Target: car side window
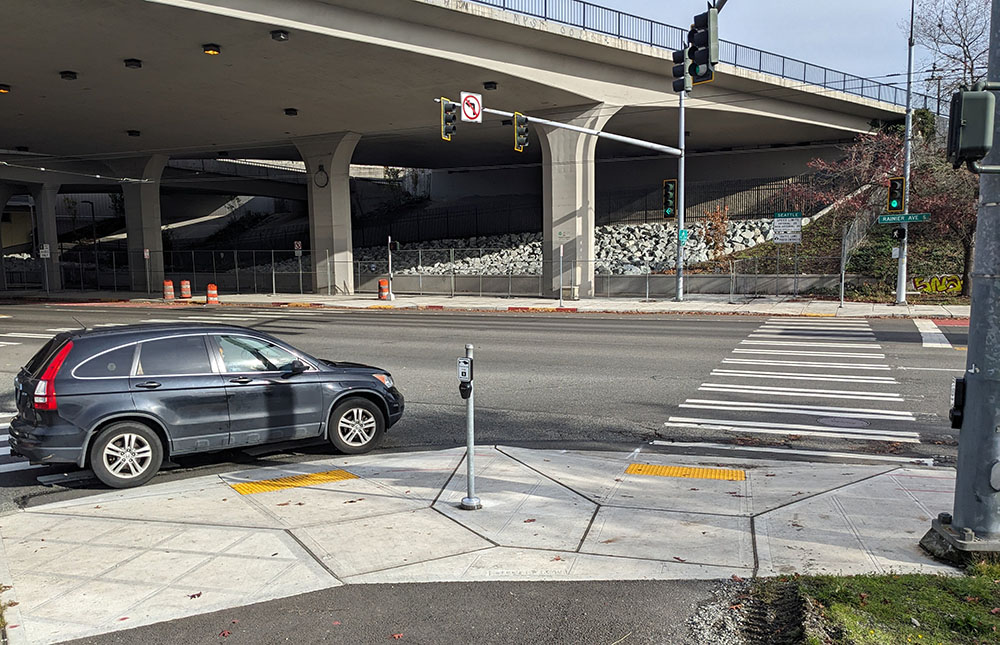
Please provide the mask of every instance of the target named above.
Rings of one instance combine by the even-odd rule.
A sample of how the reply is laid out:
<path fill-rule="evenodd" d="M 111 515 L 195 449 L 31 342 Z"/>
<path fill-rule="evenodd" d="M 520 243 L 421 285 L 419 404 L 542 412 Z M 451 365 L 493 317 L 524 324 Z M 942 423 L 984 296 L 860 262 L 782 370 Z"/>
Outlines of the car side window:
<path fill-rule="evenodd" d="M 161 376 L 180 375 L 209 374 L 213 372 L 204 336 L 182 336 L 150 341 L 141 343 L 137 375 Z"/>
<path fill-rule="evenodd" d="M 101 354 L 88 360 L 75 369 L 74 376 L 82 378 L 121 377 L 129 377 L 132 367 L 135 349 L 135 345 L 130 345 L 112 350 Z"/>
<path fill-rule="evenodd" d="M 294 355 L 272 343 L 260 339 L 243 336 L 232 336 L 224 335 L 217 337 L 221 358 L 227 372 L 232 373 L 285 371 L 291 368 L 291 364 L 297 359 Z"/>

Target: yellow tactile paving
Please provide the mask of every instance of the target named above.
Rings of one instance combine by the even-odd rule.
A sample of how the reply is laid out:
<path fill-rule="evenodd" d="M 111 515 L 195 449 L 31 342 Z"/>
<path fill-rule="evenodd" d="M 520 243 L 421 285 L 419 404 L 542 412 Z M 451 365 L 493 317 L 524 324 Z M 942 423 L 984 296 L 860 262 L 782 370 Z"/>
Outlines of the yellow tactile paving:
<path fill-rule="evenodd" d="M 344 480 L 357 479 L 358 476 L 341 469 L 317 473 L 291 476 L 274 479 L 230 484 L 233 489 L 241 495 L 245 495 L 313 485 Z"/>
<path fill-rule="evenodd" d="M 738 481 L 742 481 L 746 479 L 745 471 L 732 469 L 712 468 L 703 468 L 676 466 L 667 466 L 637 463 L 632 463 L 625 470 L 625 474 L 648 475 L 653 476 Z"/>

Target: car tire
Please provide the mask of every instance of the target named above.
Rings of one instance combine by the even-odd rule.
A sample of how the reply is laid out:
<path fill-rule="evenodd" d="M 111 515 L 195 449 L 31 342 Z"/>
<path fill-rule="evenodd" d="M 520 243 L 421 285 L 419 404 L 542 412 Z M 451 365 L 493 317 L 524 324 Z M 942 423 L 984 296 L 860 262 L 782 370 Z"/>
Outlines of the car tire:
<path fill-rule="evenodd" d="M 152 429 L 140 422 L 124 421 L 111 424 L 100 433 L 92 445 L 90 451 L 90 462 L 92 470 L 100 481 L 112 488 L 128 488 L 140 486 L 150 480 L 158 471 L 162 463 L 163 451 L 160 439 Z"/>
<path fill-rule="evenodd" d="M 385 417 L 378 405 L 368 399 L 355 397 L 339 402 L 332 412 L 329 420 L 328 435 L 329 440 L 337 450 L 345 454 L 362 454 L 370 451 L 380 444 L 385 431 Z"/>

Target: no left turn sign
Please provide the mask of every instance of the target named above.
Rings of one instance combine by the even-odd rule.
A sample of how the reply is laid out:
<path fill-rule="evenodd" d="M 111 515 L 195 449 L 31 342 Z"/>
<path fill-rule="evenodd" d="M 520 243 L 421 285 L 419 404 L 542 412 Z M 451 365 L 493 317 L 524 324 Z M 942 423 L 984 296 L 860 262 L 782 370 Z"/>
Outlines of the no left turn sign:
<path fill-rule="evenodd" d="M 482 95 L 468 92 L 461 92 L 461 120 L 467 122 L 471 122 L 482 123 Z"/>

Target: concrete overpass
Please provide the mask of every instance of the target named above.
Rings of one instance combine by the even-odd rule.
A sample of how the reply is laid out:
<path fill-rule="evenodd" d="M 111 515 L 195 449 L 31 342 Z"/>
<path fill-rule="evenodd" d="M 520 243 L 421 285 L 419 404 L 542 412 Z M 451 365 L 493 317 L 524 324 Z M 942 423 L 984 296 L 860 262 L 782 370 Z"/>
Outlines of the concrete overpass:
<path fill-rule="evenodd" d="M 680 46 L 680 30 L 625 16 L 610 11 L 589 29 L 516 13 L 483 4 L 448 0 L 211 0 L 7 0 L 0 9 L 0 36 L 17 57 L 0 64 L 0 83 L 9 86 L 0 103 L 0 203 L 23 191 L 36 195 L 38 241 L 54 247 L 54 203 L 61 184 L 123 190 L 130 250 L 137 257 L 150 248 L 154 282 L 162 272 L 159 197 L 168 158 L 216 158 L 303 159 L 311 179 L 307 188 L 316 289 L 326 291 L 325 251 L 330 251 L 334 288 L 349 292 L 353 287 L 348 168 L 350 163 L 431 168 L 540 167 L 546 258 L 565 243 L 568 261 L 594 258 L 593 205 L 597 161 L 645 156 L 644 151 L 558 129 L 533 127 L 532 144 L 523 155 L 511 151 L 511 128 L 493 119 L 482 125 L 461 124 L 454 142 L 444 143 L 438 136 L 438 107 L 431 99 L 496 83 L 497 91 L 485 91 L 485 104 L 673 145 L 677 142 L 677 97 L 670 89 L 670 47 Z M 688 104 L 688 147 L 694 154 L 778 146 L 801 147 L 842 141 L 869 130 L 874 122 L 899 119 L 903 112 L 891 88 L 868 81 L 868 92 L 846 75 L 824 70 L 822 82 L 812 80 L 804 63 L 800 80 L 724 63 L 714 84 L 697 87 Z M 592 294 L 592 277 L 580 265 L 564 280 L 580 285 L 581 296 Z M 672 176 L 673 159 L 652 159 L 659 177 Z M 649 26 L 647 43 L 628 32 Z M 220 46 L 218 56 L 203 53 L 207 42 Z M 611 15 L 618 15 L 617 32 L 603 24 Z M 749 50 L 732 49 L 734 64 Z M 287 40 L 273 39 L 274 30 L 288 32 Z M 558 284 L 559 277 L 548 271 L 548 284 Z"/>

